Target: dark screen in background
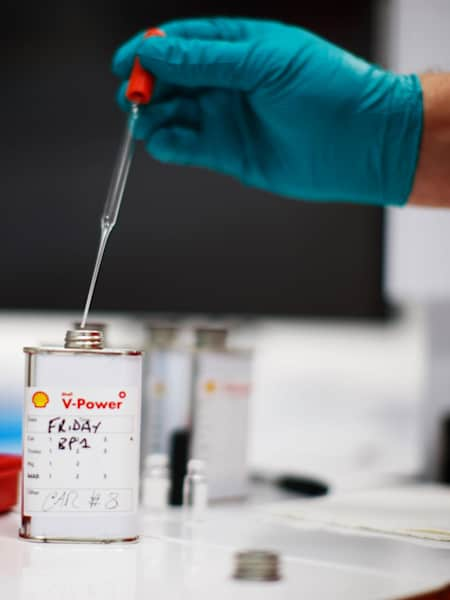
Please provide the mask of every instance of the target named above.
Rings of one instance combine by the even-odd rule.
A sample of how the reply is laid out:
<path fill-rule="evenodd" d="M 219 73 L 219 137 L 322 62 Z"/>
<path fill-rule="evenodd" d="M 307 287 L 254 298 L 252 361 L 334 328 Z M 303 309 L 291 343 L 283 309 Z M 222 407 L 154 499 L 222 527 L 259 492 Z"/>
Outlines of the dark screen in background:
<path fill-rule="evenodd" d="M 3 83 L 0 99 L 2 176 L 0 182 L 3 216 L 0 220 L 0 308 L 82 309 L 98 242 L 100 216 L 125 118 L 113 102 L 117 83 L 109 68 L 114 48 L 138 30 L 182 16 L 239 15 L 278 19 L 308 27 L 370 60 L 372 27 L 370 2 L 279 1 L 253 10 L 250 2 L 169 1 L 159 2 L 80 0 L 75 3 L 6 3 L 3 8 L 1 55 Z M 118 224 L 110 239 L 94 301 L 94 309 L 260 314 L 374 317 L 385 314 L 381 288 L 382 262 L 382 210 L 368 207 L 299 203 L 247 188 L 234 181 L 205 171 L 163 166 L 148 157 L 140 146 L 133 164 Z"/>

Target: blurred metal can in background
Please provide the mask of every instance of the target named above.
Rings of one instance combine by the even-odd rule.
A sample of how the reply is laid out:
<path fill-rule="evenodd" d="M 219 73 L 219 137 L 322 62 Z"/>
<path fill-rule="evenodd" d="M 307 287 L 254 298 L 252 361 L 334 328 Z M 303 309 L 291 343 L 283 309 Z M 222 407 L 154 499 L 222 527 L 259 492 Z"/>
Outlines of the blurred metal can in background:
<path fill-rule="evenodd" d="M 187 472 L 187 465 L 190 460 L 200 460 L 205 467 L 205 476 L 208 481 L 208 500 L 216 500 L 244 497 L 247 492 L 247 459 L 249 399 L 251 390 L 251 352 L 228 347 L 229 324 L 206 319 L 178 321 L 152 321 L 149 325 L 149 341 L 144 366 L 144 379 L 142 434 L 142 460 L 151 460 L 152 455 L 167 455 L 170 468 L 170 505 L 181 505 L 183 500 L 183 482 Z"/>
<path fill-rule="evenodd" d="M 248 473 L 247 456 L 248 447 L 249 407 L 251 386 L 252 353 L 248 350 L 231 348 L 227 345 L 228 327 L 219 324 L 203 324 L 196 328 L 196 348 L 193 359 L 192 414 L 192 424 L 190 458 L 203 460 L 208 481 L 208 500 L 240 498 L 247 496 Z"/>

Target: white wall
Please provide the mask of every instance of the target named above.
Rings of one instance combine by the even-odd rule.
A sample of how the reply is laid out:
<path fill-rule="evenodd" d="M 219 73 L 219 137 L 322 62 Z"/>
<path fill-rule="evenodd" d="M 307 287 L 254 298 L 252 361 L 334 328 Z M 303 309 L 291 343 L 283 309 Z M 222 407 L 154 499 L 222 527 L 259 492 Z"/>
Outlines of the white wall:
<path fill-rule="evenodd" d="M 388 296 L 397 301 L 426 301 L 450 299 L 450 211 L 412 208 L 389 209 L 387 221 L 387 273 L 385 285 Z M 450 0 L 381 0 L 380 5 L 380 36 L 378 42 L 378 55 L 382 63 L 397 72 L 422 72 L 432 70 L 450 70 Z"/>
<path fill-rule="evenodd" d="M 422 415 L 425 444 L 425 472 L 432 479 L 438 475 L 441 450 L 439 446 L 443 415 L 450 415 L 450 210 L 408 208 L 389 209 L 387 223 L 387 257 L 385 286 L 387 294 L 390 298 L 399 302 L 418 302 L 424 307 L 426 347 L 425 357 L 425 378 Z M 380 34 L 378 48 L 379 59 L 384 65 L 398 72 L 450 71 L 450 0 L 381 0 L 380 5 Z"/>

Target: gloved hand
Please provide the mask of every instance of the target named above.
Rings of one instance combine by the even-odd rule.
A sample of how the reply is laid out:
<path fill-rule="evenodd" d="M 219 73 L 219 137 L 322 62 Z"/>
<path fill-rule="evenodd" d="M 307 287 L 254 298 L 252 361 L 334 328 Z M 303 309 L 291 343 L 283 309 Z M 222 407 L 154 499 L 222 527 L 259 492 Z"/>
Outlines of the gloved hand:
<path fill-rule="evenodd" d="M 341 200 L 378 204 L 402 204 L 406 202 L 412 186 L 419 149 L 423 118 L 422 91 L 416 75 L 396 75 L 373 66 L 301 28 L 271 22 L 217 18 L 173 22 L 161 27 L 168 36 L 144 39 L 143 32 L 116 51 L 113 63 L 114 72 L 122 79 L 128 78 L 136 54 L 146 69 L 155 75 L 157 82 L 154 99 L 144 110 L 136 135 L 145 141 L 149 154 L 164 162 L 204 167 L 234 176 L 243 183 L 289 197 L 325 200 Z M 119 94 L 121 105 L 127 109 L 124 83 Z"/>

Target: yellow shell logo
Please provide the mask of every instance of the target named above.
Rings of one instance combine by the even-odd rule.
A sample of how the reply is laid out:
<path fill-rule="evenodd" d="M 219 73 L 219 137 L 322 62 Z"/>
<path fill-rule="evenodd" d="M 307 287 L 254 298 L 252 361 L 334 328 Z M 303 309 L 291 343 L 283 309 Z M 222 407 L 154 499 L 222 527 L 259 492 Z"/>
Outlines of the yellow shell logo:
<path fill-rule="evenodd" d="M 209 380 L 205 382 L 204 387 L 205 392 L 210 393 L 212 393 L 216 391 L 217 387 L 217 385 L 215 381 L 213 380 Z"/>
<path fill-rule="evenodd" d="M 46 393 L 41 391 L 38 391 L 33 394 L 32 398 L 32 402 L 36 408 L 42 408 L 46 407 L 49 402 L 49 397 Z"/>
<path fill-rule="evenodd" d="M 157 381 L 153 383 L 153 392 L 155 396 L 160 397 L 164 395 L 166 388 L 165 384 L 163 382 Z"/>

